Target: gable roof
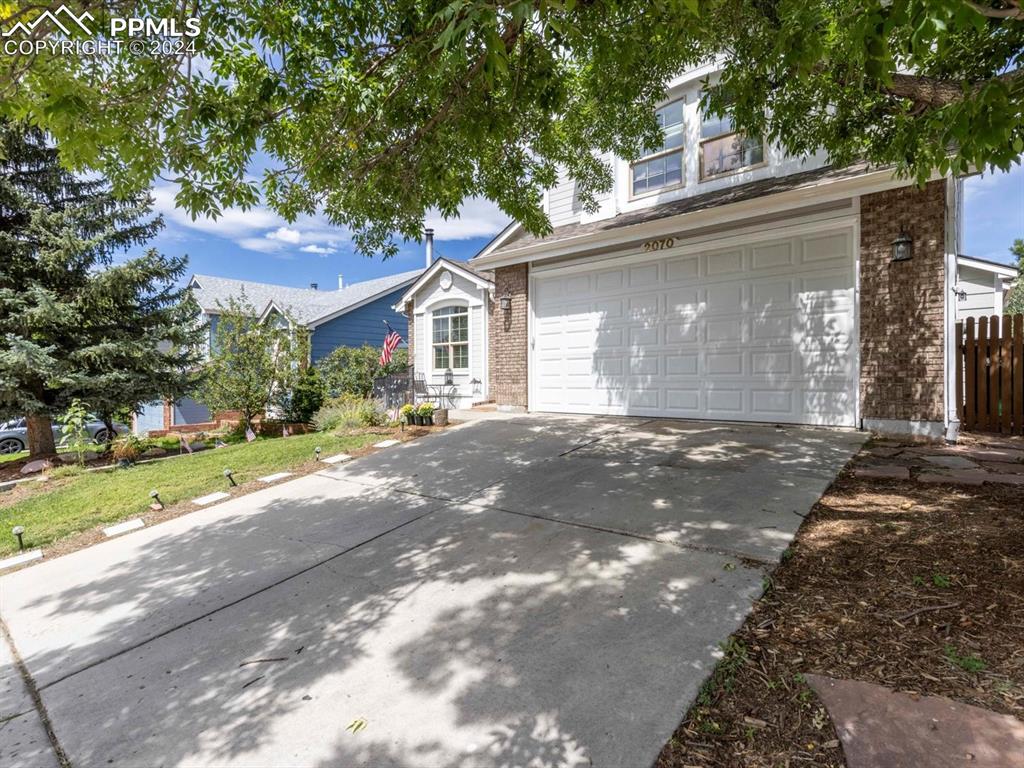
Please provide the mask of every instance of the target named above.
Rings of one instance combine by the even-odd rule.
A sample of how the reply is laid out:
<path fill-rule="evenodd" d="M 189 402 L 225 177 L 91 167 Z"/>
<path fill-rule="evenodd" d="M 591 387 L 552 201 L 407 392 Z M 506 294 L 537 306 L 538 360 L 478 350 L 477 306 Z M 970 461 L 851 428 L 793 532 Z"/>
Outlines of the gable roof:
<path fill-rule="evenodd" d="M 957 261 L 960 266 L 969 267 L 993 273 L 1005 279 L 1015 279 L 1019 276 L 1015 266 L 977 257 L 960 254 L 957 257 Z"/>
<path fill-rule="evenodd" d="M 458 274 L 482 288 L 487 289 L 492 289 L 494 285 L 491 273 L 476 269 L 463 262 L 457 262 L 446 257 L 438 257 L 430 267 L 424 270 L 420 276 L 408 289 L 395 306 L 396 310 L 400 311 L 424 285 L 432 279 L 442 268 L 446 268 Z"/>
<path fill-rule="evenodd" d="M 412 283 L 425 270 L 419 269 L 349 285 L 339 290 L 332 291 L 290 287 L 207 275 L 194 274 L 189 283 L 192 293 L 203 311 L 212 314 L 218 314 L 231 298 L 238 299 L 243 293 L 256 310 L 259 316 L 263 316 L 272 308 L 290 315 L 298 322 L 310 327 L 314 327 Z"/>

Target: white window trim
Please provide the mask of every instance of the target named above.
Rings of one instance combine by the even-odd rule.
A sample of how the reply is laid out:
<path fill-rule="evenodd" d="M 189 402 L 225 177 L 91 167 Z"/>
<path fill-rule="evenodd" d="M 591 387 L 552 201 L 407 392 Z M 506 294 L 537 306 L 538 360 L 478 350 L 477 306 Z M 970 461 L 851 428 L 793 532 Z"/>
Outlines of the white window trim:
<path fill-rule="evenodd" d="M 452 341 L 446 343 L 433 341 L 433 324 L 437 311 L 444 309 L 459 309 L 463 311 L 466 318 L 467 337 L 465 343 L 467 349 L 466 366 L 458 368 L 450 366 L 454 375 L 469 375 L 472 370 L 472 311 L 468 303 L 461 301 L 451 301 L 432 307 L 427 316 L 428 322 L 426 332 L 429 336 L 430 342 L 427 350 L 429 369 L 432 374 L 443 374 L 448 368 L 436 368 L 434 350 L 436 346 L 445 345 L 449 347 L 449 363 L 454 359 L 451 353 Z M 443 316 L 449 318 L 449 340 L 450 338 L 450 314 Z M 460 346 L 464 342 L 455 342 Z"/>
<path fill-rule="evenodd" d="M 688 151 L 687 144 L 687 125 L 686 114 L 687 100 L 684 94 L 676 98 L 670 98 L 656 108 L 661 109 L 676 102 L 681 103 L 682 113 L 682 120 L 680 125 L 683 141 L 679 147 L 660 151 L 639 157 L 628 163 L 627 184 L 627 200 L 630 202 L 655 196 L 684 188 L 686 184 L 686 164 Z M 681 154 L 681 177 L 678 183 L 664 186 L 638 193 L 634 193 L 634 169 L 637 164 L 668 156 L 677 153 Z"/>
<path fill-rule="evenodd" d="M 761 142 L 762 158 L 760 162 L 744 165 L 714 174 L 705 174 L 703 149 L 705 144 L 714 141 L 718 141 L 726 137 L 744 135 L 736 129 L 733 123 L 733 130 L 707 137 L 703 137 L 703 124 L 706 116 L 698 109 L 697 151 L 698 173 L 698 183 L 709 182 L 744 172 L 761 168 L 769 165 L 768 146 L 762 136 Z"/>

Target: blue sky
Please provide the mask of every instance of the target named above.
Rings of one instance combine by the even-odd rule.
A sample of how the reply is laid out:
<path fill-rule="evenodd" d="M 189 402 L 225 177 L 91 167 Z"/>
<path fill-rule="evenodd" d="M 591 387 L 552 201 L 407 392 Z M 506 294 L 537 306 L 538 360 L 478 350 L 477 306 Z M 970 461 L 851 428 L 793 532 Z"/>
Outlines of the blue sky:
<path fill-rule="evenodd" d="M 314 216 L 289 224 L 268 209 L 228 210 L 219 220 L 193 220 L 173 205 L 173 186 L 158 186 L 154 192 L 158 209 L 165 215 L 166 229 L 152 245 L 169 254 L 188 254 L 192 272 L 293 286 L 306 286 L 315 281 L 323 290 L 336 287 L 339 274 L 344 274 L 345 284 L 418 268 L 424 264 L 423 246 L 408 242 L 397 257 L 386 261 L 355 255 L 347 233 Z M 1008 249 L 1014 238 L 1024 237 L 1024 170 L 1018 165 L 1013 171 L 972 177 L 965 182 L 964 252 L 969 255 L 1010 263 Z M 461 218 L 445 221 L 438 216 L 429 216 L 427 224 L 436 230 L 436 251 L 453 259 L 468 259 L 480 250 L 509 221 L 494 205 L 485 200 L 473 199 L 463 206 Z"/>

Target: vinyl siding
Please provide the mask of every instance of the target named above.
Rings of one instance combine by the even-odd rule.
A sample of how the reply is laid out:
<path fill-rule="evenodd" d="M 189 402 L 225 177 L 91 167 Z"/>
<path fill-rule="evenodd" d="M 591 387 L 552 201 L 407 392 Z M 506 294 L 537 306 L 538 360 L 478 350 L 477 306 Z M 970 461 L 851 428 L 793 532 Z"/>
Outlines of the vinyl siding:
<path fill-rule="evenodd" d="M 575 182 L 562 170 L 559 174 L 558 184 L 548 192 L 548 208 L 550 221 L 553 227 L 579 222 L 581 208 L 575 193 L 576 189 Z"/>
<path fill-rule="evenodd" d="M 966 300 L 956 300 L 956 320 L 965 320 L 969 317 L 979 318 L 983 316 L 989 316 L 995 313 L 995 277 L 991 272 L 966 266 L 960 266 L 958 270 L 957 289 L 967 293 Z"/>
<path fill-rule="evenodd" d="M 367 344 L 380 348 L 387 332 L 385 321 L 403 337 L 403 347 L 407 338 L 408 324 L 406 316 L 392 309 L 409 287 L 405 286 L 315 328 L 313 332 L 311 344 L 311 355 L 313 363 L 328 355 L 334 350 L 342 346 L 357 347 Z"/>

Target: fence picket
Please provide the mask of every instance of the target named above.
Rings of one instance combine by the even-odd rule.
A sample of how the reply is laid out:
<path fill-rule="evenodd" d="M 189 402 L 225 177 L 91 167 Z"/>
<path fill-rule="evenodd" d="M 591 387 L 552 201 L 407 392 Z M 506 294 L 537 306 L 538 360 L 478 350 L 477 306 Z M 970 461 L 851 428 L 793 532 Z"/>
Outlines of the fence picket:
<path fill-rule="evenodd" d="M 990 431 L 1024 436 L 1024 313 L 1011 316 L 988 316 L 956 323 L 956 355 L 955 390 L 957 401 L 957 410 L 963 430 Z"/>

